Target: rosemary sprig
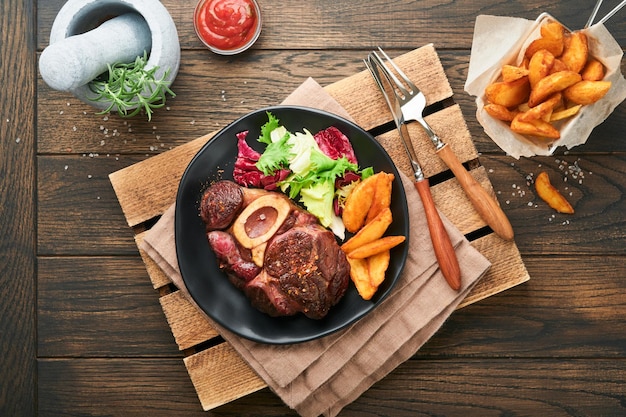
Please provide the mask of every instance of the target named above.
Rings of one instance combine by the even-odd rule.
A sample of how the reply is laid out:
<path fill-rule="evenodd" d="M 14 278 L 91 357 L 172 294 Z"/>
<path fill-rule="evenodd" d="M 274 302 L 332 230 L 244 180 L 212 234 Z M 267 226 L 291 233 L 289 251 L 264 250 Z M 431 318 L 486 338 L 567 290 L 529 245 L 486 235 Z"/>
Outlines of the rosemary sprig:
<path fill-rule="evenodd" d="M 123 117 L 131 117 L 137 115 L 143 108 L 146 112 L 148 120 L 151 120 L 153 110 L 164 106 L 166 101 L 166 93 L 175 98 L 175 94 L 169 87 L 169 82 L 165 80 L 169 72 L 169 68 L 160 79 L 155 79 L 156 66 L 146 71 L 145 66 L 147 62 L 147 54 L 145 51 L 143 56 L 138 56 L 133 63 L 117 63 L 108 65 L 108 76 L 104 79 L 96 79 L 90 83 L 91 90 L 98 95 L 92 101 L 110 101 L 110 106 L 98 114 L 107 113 L 114 109 Z"/>

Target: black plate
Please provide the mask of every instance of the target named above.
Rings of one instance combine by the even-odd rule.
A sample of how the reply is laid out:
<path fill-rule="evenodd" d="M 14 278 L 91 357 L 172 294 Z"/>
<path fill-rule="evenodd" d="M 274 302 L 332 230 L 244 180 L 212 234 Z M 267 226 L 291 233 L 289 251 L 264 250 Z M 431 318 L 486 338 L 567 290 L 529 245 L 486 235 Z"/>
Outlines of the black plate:
<path fill-rule="evenodd" d="M 224 128 L 202 148 L 189 164 L 181 180 L 176 201 L 175 230 L 176 248 L 180 270 L 186 286 L 196 303 L 214 320 L 222 326 L 238 335 L 259 342 L 277 344 L 296 343 L 310 340 L 327 335 L 338 330 L 360 318 L 370 311 L 386 297 L 396 282 L 403 268 L 408 250 L 408 241 L 392 250 L 392 256 L 386 279 L 372 300 L 364 301 L 358 294 L 352 283 L 343 299 L 322 320 L 312 320 L 301 314 L 295 316 L 274 318 L 255 309 L 244 295 L 230 283 L 225 274 L 219 270 L 215 256 L 208 244 L 203 223 L 199 216 L 199 202 L 203 192 L 211 182 L 221 179 L 232 179 L 233 165 L 237 155 L 237 133 L 248 130 L 247 143 L 261 152 L 265 146 L 256 141 L 260 134 L 260 128 L 267 120 L 267 110 L 275 115 L 290 132 L 299 132 L 306 128 L 313 134 L 330 126 L 336 126 L 350 139 L 361 167 L 371 166 L 376 170 L 395 174 L 391 207 L 394 219 L 387 234 L 409 236 L 408 208 L 397 170 L 386 152 L 371 135 L 353 123 L 326 112 L 300 107 L 277 106 L 258 110 L 243 117 Z"/>

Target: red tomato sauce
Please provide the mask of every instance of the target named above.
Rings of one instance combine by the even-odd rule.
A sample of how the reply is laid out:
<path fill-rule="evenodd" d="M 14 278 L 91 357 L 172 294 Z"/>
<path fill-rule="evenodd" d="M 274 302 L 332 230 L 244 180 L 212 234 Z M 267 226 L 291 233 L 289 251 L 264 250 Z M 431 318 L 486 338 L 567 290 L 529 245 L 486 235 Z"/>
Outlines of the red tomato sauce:
<path fill-rule="evenodd" d="M 255 35 L 255 31 L 258 21 L 255 8 L 250 0 L 207 0 L 200 7 L 196 15 L 198 35 L 208 44 L 219 49 L 226 50 L 231 50 L 236 49 L 246 44 Z"/>

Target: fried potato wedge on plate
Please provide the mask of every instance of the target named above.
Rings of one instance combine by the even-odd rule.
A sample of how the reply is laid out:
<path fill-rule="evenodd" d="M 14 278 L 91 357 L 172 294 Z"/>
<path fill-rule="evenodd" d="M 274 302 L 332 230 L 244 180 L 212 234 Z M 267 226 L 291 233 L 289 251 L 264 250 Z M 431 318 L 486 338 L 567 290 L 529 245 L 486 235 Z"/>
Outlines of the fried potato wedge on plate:
<path fill-rule="evenodd" d="M 390 251 L 388 250 L 374 255 L 367 259 L 368 263 L 369 275 L 370 281 L 370 285 L 377 288 L 382 284 L 385 278 L 386 270 L 388 269 L 390 261 Z"/>
<path fill-rule="evenodd" d="M 385 209 L 390 207 L 393 181 L 395 175 L 382 172 L 373 175 L 376 177 L 375 192 L 364 223 L 368 223 L 376 217 L 381 212 Z"/>
<path fill-rule="evenodd" d="M 365 300 L 370 300 L 376 292 L 377 288 L 371 284 L 368 261 L 367 259 L 348 258 L 348 262 L 350 265 L 350 277 L 354 284 L 360 296 Z"/>
<path fill-rule="evenodd" d="M 355 249 L 348 253 L 348 257 L 354 258 L 358 258 L 362 259 L 371 257 L 378 254 L 382 252 L 388 251 L 392 248 L 398 245 L 406 240 L 405 236 L 386 236 L 367 243 Z"/>
<path fill-rule="evenodd" d="M 343 223 L 347 230 L 352 233 L 356 233 L 363 225 L 372 203 L 375 193 L 377 178 L 375 174 L 359 182 L 348 196 L 344 205 L 342 216 Z"/>
<path fill-rule="evenodd" d="M 382 237 L 393 220 L 392 213 L 390 208 L 386 208 L 369 223 L 364 226 L 353 236 L 341 245 L 342 250 L 349 255 L 354 250 L 364 245 Z"/>

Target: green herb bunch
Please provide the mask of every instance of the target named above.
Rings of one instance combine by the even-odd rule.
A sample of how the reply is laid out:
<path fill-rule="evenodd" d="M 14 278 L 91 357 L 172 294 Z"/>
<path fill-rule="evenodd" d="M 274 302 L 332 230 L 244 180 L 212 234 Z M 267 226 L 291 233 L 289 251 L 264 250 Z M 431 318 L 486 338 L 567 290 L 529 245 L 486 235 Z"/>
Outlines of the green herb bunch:
<path fill-rule="evenodd" d="M 108 65 L 108 76 L 103 76 L 91 82 L 90 87 L 93 92 L 97 94 L 93 101 L 110 101 L 110 106 L 99 114 L 103 114 L 115 109 L 123 117 L 132 117 L 139 113 L 142 109 L 146 112 L 148 120 L 151 120 L 153 110 L 164 106 L 166 101 L 166 93 L 175 98 L 175 94 L 169 87 L 169 83 L 166 79 L 169 73 L 169 69 L 164 73 L 161 79 L 156 79 L 155 72 L 159 69 L 156 66 L 146 71 L 145 67 L 147 62 L 147 54 L 145 51 L 143 56 L 138 56 L 133 63 L 117 63 Z"/>

